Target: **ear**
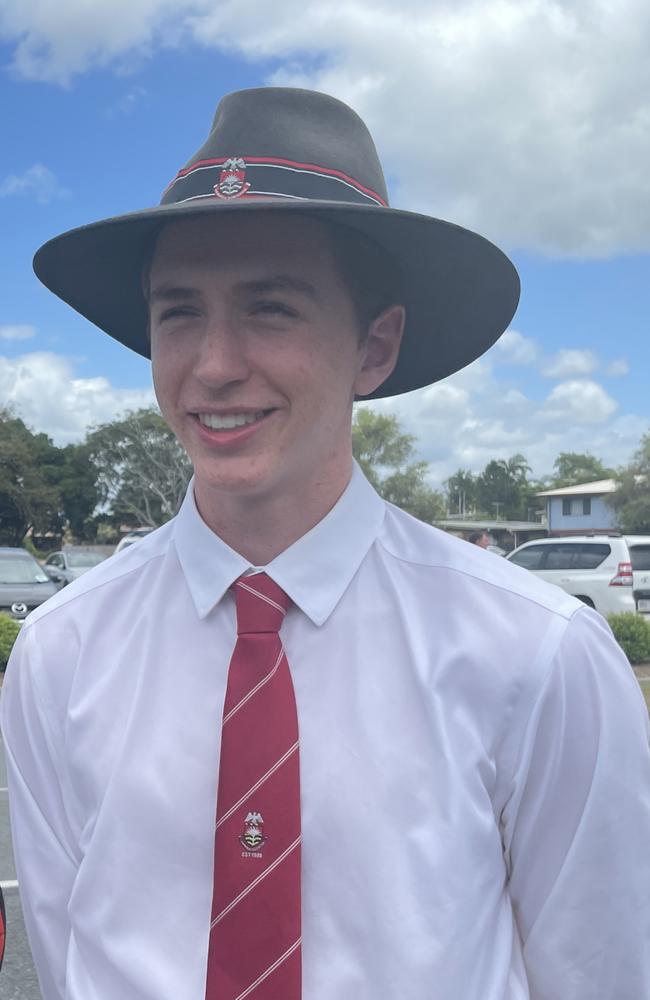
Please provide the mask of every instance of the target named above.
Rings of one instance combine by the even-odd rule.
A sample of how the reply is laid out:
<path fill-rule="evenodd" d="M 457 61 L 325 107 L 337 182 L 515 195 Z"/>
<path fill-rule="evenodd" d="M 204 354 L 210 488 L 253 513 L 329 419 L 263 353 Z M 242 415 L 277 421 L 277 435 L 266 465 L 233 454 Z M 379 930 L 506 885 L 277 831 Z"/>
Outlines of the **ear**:
<path fill-rule="evenodd" d="M 354 387 L 357 396 L 365 396 L 373 392 L 390 376 L 396 365 L 405 323 L 405 308 L 401 305 L 394 305 L 385 309 L 369 326 L 367 337 L 360 347 L 360 365 Z"/>

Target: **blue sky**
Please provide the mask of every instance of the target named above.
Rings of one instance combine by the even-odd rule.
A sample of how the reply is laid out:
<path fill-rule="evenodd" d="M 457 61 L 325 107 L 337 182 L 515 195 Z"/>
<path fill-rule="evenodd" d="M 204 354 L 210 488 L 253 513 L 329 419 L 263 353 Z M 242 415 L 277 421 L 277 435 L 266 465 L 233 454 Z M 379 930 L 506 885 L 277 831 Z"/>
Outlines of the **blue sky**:
<path fill-rule="evenodd" d="M 375 405 L 396 414 L 415 436 L 435 485 L 460 466 L 478 471 L 489 459 L 523 452 L 538 476 L 548 473 L 561 450 L 590 451 L 613 465 L 625 463 L 650 425 L 649 357 L 650 139 L 650 15 L 641 0 L 620 0 L 616 11 L 603 2 L 448 0 L 405 0 L 398 12 L 385 0 L 361 0 L 342 11 L 321 3 L 278 0 L 272 22 L 265 4 L 182 0 L 119 0 L 105 7 L 86 0 L 59 0 L 52 14 L 37 0 L 0 0 L 0 98 L 4 112 L 0 167 L 0 262 L 4 279 L 0 311 L 0 404 L 11 402 L 34 429 L 48 431 L 57 443 L 80 439 L 88 426 L 153 400 L 148 364 L 92 327 L 42 288 L 31 272 L 31 257 L 42 242 L 67 228 L 156 203 L 165 185 L 205 138 L 218 100 L 227 91 L 273 83 L 314 86 L 347 101 L 361 113 L 373 132 L 389 179 L 393 204 L 465 224 L 494 240 L 510 254 L 522 275 L 522 300 L 510 330 L 480 361 L 436 386 Z"/>

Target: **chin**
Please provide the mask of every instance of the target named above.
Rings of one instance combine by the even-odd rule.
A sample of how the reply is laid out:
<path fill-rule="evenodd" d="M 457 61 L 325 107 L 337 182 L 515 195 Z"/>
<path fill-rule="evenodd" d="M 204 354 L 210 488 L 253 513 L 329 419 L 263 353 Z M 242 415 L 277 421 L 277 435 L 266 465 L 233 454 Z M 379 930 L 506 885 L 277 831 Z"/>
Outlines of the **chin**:
<path fill-rule="evenodd" d="M 199 489 L 212 492 L 219 492 L 233 496 L 252 496 L 266 492 L 271 484 L 271 477 L 268 470 L 252 468 L 250 462 L 239 461 L 232 463 L 221 463 L 216 467 L 207 464 L 197 463 L 195 467 L 195 482 Z"/>

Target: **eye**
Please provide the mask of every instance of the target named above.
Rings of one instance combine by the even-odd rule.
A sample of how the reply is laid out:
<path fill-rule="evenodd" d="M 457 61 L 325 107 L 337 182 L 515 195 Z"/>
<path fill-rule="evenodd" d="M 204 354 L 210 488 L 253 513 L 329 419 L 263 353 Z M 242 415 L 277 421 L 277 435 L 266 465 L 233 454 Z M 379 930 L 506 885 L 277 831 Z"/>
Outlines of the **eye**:
<path fill-rule="evenodd" d="M 195 307 L 185 306 L 175 306 L 163 310 L 158 317 L 158 322 L 160 323 L 178 318 L 193 317 L 198 316 L 199 312 Z"/>
<path fill-rule="evenodd" d="M 283 316 L 295 318 L 298 315 L 296 311 L 285 303 L 277 300 L 260 300 L 253 303 L 251 307 L 251 311 L 254 315 Z"/>

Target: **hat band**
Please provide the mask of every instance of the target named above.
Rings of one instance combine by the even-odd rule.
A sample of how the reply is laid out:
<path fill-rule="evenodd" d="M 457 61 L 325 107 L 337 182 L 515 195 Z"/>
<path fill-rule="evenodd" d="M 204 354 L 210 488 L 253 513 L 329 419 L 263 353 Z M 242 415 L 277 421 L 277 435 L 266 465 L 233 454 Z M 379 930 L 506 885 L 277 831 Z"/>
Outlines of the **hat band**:
<path fill-rule="evenodd" d="M 345 173 L 329 168 L 276 158 L 238 156 L 201 160 L 181 170 L 163 193 L 161 204 L 175 203 L 207 198 L 226 200 L 258 198 L 279 198 L 301 200 L 321 200 L 383 206 L 387 208 L 387 202 L 379 194 Z"/>

